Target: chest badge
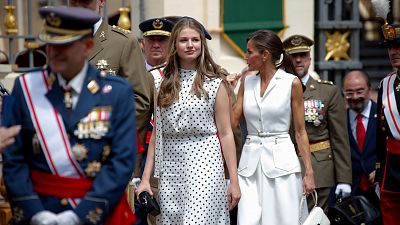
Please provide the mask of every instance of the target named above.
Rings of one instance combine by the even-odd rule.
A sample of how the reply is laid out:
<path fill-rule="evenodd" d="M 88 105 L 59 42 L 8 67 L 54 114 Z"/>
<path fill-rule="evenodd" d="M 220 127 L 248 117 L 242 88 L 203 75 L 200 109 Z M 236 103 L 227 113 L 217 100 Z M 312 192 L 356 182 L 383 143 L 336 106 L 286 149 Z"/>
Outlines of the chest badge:
<path fill-rule="evenodd" d="M 313 100 L 308 100 L 304 101 L 305 119 L 306 122 L 311 123 L 315 126 L 319 126 L 324 119 L 324 113 L 323 109 L 324 105 L 322 102 L 322 100 L 318 100 L 312 99 Z"/>
<path fill-rule="evenodd" d="M 76 130 L 74 131 L 74 135 L 78 137 L 78 139 L 88 139 L 86 138 L 100 139 L 106 135 L 109 130 L 110 126 L 110 120 L 112 108 L 111 106 L 102 106 L 93 108 L 87 116 L 81 119 L 77 126 Z"/>

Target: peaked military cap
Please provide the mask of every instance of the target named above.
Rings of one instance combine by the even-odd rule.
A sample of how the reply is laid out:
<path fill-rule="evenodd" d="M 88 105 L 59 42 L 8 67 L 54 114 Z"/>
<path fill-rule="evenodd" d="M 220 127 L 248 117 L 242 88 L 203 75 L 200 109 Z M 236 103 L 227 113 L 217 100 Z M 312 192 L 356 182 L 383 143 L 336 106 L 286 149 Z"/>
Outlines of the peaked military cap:
<path fill-rule="evenodd" d="M 290 54 L 292 54 L 304 52 L 309 52 L 311 51 L 311 47 L 314 43 L 311 39 L 305 36 L 301 35 L 292 35 L 283 41 L 283 46 L 286 51 Z"/>
<path fill-rule="evenodd" d="M 44 19 L 44 23 L 43 28 L 38 37 L 43 42 L 51 44 L 64 44 L 72 42 L 80 39 L 88 35 L 93 35 L 94 24 L 99 21 L 100 17 L 97 13 L 89 9 L 78 7 L 74 7 L 58 6 L 56 7 L 44 7 L 39 9 L 39 15 Z"/>
<path fill-rule="evenodd" d="M 391 45 L 395 44 L 398 46 L 400 46 L 400 24 L 386 24 L 382 26 L 382 30 L 384 38 L 384 40 L 383 44 L 387 46 L 391 46 Z"/>
<path fill-rule="evenodd" d="M 139 24 L 139 29 L 143 32 L 143 36 L 161 35 L 166 36 L 170 36 L 174 23 L 171 21 L 167 19 L 163 18 L 154 18 L 146 20 Z"/>

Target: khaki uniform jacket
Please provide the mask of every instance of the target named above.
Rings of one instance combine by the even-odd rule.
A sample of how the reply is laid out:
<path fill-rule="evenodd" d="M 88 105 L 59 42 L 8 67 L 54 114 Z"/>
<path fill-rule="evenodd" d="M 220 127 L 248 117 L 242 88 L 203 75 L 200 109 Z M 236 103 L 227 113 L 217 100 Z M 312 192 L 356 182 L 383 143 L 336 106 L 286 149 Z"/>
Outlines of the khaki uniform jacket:
<path fill-rule="evenodd" d="M 306 129 L 310 144 L 326 140 L 330 140 L 331 147 L 318 151 L 312 152 L 311 155 L 312 164 L 316 186 L 316 188 L 328 187 L 332 187 L 338 183 L 343 183 L 352 184 L 351 156 L 347 128 L 347 119 L 344 101 L 337 88 L 329 81 L 314 80 L 311 76 L 306 84 L 306 89 L 303 95 L 305 101 L 310 100 L 321 100 L 323 106 L 319 114 L 323 114 L 317 127 L 314 123 L 305 121 Z"/>
<path fill-rule="evenodd" d="M 151 115 L 151 100 L 154 90 L 154 86 L 152 78 L 148 74 L 145 68 L 143 55 L 137 39 L 128 31 L 118 27 L 108 25 L 104 20 L 95 34 L 95 46 L 89 60 L 92 65 L 96 66 L 99 60 L 105 59 L 109 65 L 109 68 L 117 74 L 127 79 L 134 89 L 135 98 L 136 120 L 136 127 L 138 131 L 140 139 L 140 144 L 144 143 L 147 130 Z"/>

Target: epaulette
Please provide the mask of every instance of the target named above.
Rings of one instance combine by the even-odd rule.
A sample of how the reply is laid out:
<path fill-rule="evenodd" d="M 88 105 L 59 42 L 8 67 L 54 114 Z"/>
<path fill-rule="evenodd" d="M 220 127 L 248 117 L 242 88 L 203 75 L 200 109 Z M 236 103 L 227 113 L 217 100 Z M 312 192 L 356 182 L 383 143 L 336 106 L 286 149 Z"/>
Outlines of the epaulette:
<path fill-rule="evenodd" d="M 162 63 L 164 64 L 161 64 L 150 69 L 148 72 L 150 72 L 157 69 L 164 68 L 166 65 L 166 63 Z"/>
<path fill-rule="evenodd" d="M 131 31 L 129 30 L 127 30 L 115 25 L 111 26 L 113 28 L 111 29 L 122 34 L 126 36 L 127 34 L 131 34 Z"/>
<path fill-rule="evenodd" d="M 328 80 L 324 80 L 318 79 L 317 82 L 321 84 L 335 85 L 334 84 L 333 82 Z"/>

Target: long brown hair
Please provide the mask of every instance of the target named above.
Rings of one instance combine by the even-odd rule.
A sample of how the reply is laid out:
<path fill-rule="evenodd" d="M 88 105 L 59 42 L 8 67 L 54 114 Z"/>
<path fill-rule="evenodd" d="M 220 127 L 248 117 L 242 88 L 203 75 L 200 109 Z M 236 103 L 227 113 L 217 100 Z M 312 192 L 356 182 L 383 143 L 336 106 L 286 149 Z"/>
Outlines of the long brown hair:
<path fill-rule="evenodd" d="M 215 63 L 210 54 L 202 27 L 202 25 L 195 19 L 188 17 L 182 17 L 174 26 L 171 32 L 171 36 L 169 42 L 169 50 L 167 58 L 167 62 L 164 71 L 164 78 L 161 84 L 157 100 L 158 107 L 168 107 L 179 98 L 179 93 L 181 86 L 179 71 L 180 65 L 176 47 L 179 35 L 183 29 L 190 28 L 196 31 L 200 34 L 201 44 L 201 52 L 196 61 L 196 67 L 197 73 L 194 80 L 191 91 L 194 94 L 199 98 L 203 96 L 208 97 L 208 92 L 202 87 L 206 77 L 210 79 L 220 78 L 224 79 L 219 70 L 219 66 Z"/>
<path fill-rule="evenodd" d="M 261 52 L 265 50 L 269 51 L 272 56 L 273 61 L 276 62 L 280 60 L 282 53 L 283 55 L 283 59 L 281 64 L 275 64 L 277 68 L 281 68 L 287 72 L 295 75 L 297 74 L 290 55 L 284 50 L 282 42 L 276 33 L 270 30 L 257 30 L 249 35 L 246 40 L 246 42 L 252 40 L 253 45 L 257 51 Z"/>

